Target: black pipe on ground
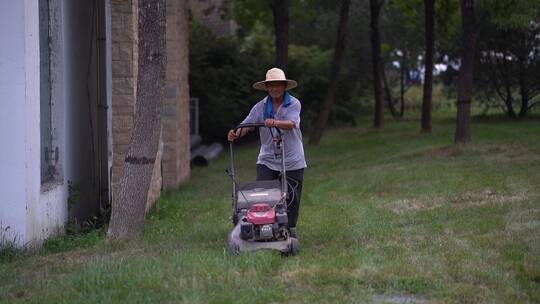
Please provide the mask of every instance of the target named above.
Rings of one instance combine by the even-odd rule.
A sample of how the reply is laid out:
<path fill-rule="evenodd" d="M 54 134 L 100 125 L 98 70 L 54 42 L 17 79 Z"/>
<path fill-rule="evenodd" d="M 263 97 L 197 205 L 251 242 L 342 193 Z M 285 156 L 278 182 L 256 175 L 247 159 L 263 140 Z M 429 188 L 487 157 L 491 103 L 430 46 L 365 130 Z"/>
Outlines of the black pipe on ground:
<path fill-rule="evenodd" d="M 221 144 L 216 142 L 208 146 L 204 145 L 199 146 L 191 152 L 191 164 L 198 166 L 207 166 L 210 160 L 212 160 L 218 157 L 223 148 Z"/>

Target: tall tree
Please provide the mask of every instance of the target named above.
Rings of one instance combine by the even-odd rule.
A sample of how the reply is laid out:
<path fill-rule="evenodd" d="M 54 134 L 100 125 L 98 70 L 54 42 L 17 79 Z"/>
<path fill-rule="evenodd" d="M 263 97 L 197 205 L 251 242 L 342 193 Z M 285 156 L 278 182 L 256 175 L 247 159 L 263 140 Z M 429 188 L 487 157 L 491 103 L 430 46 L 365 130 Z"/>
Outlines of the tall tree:
<path fill-rule="evenodd" d="M 374 107 L 374 122 L 373 124 L 375 128 L 383 128 L 383 113 L 384 107 L 383 102 L 381 78 L 381 49 L 379 25 L 379 21 L 380 13 L 384 0 L 370 0 L 370 23 L 371 37 L 372 59 L 372 65 L 374 89 L 375 106 Z"/>
<path fill-rule="evenodd" d="M 471 141 L 471 123 L 470 110 L 473 86 L 473 63 L 475 51 L 476 38 L 477 38 L 475 25 L 474 4 L 474 0 L 460 0 L 462 26 L 461 43 L 461 64 L 458 79 L 457 117 L 456 122 L 455 143 L 466 143 Z"/>
<path fill-rule="evenodd" d="M 478 46 L 481 51 L 479 70 L 480 74 L 477 80 L 477 85 L 481 91 L 485 96 L 484 104 L 488 107 L 497 96 L 502 100 L 506 108 L 505 112 L 511 118 L 516 118 L 516 113 L 514 106 L 514 101 L 518 100 L 514 95 L 518 92 L 523 92 L 517 89 L 522 82 L 523 77 L 522 62 L 513 50 L 521 50 L 519 32 L 497 29 L 492 23 L 488 30 L 484 29 L 482 33 L 482 41 L 479 41 Z M 530 63 L 535 63 L 531 59 Z M 529 49 L 523 49 L 527 52 Z"/>
<path fill-rule="evenodd" d="M 276 59 L 275 66 L 285 71 L 287 67 L 288 51 L 288 45 L 289 41 L 288 37 L 289 27 L 289 0 L 272 0 L 272 8 L 274 19 L 275 38 L 276 52 Z"/>
<path fill-rule="evenodd" d="M 350 0 L 342 0 L 340 11 L 340 15 L 336 42 L 330 73 L 330 80 L 324 101 L 313 128 L 311 134 L 309 141 L 310 144 L 318 145 L 322 136 L 324 129 L 326 126 L 331 109 L 334 102 L 342 59 L 346 44 L 347 27 L 349 14 Z"/>
<path fill-rule="evenodd" d="M 475 73 L 480 77 L 475 77 L 478 87 L 485 97 L 484 102 L 487 111 L 490 105 L 499 106 L 502 100 L 506 112 L 509 117 L 517 117 L 515 108 L 519 108 L 519 117 L 524 117 L 534 104 L 529 104 L 540 92 L 540 84 L 537 80 L 540 74 L 540 26 L 538 15 L 540 4 L 540 0 L 520 0 L 510 1 L 482 0 L 482 8 L 485 12 L 483 20 L 479 24 L 478 58 L 479 60 L 478 69 L 480 73 Z"/>
<path fill-rule="evenodd" d="M 420 65 L 417 58 L 421 55 L 424 60 L 421 64 L 425 71 L 432 70 L 434 65 L 434 52 L 434 38 L 437 37 L 437 47 L 443 58 L 457 57 L 457 51 L 454 51 L 459 18 L 459 2 L 452 0 L 388 0 L 388 10 L 385 10 L 385 25 L 383 34 L 385 38 L 384 43 L 389 44 L 389 49 L 394 51 L 389 52 L 390 57 L 383 58 L 383 62 L 399 62 L 399 71 L 390 65 L 390 69 L 384 69 L 390 77 L 386 81 L 383 72 L 383 79 L 389 84 L 385 86 L 385 94 L 392 114 L 402 116 L 403 112 L 397 110 L 398 98 L 388 98 L 389 93 L 401 94 L 401 105 L 403 109 L 404 94 L 408 88 L 403 81 L 410 68 L 414 70 Z M 428 89 L 424 97 L 429 98 L 429 102 L 423 102 L 425 113 L 432 104 L 432 80 L 434 76 L 426 72 L 424 89 Z M 431 106 L 429 108 L 429 115 L 423 115 L 424 125 L 428 125 L 431 130 Z M 395 79 L 398 71 L 401 79 Z M 426 22 L 418 22 L 422 17 Z M 432 67 L 426 66 L 430 64 L 430 58 Z M 388 90 L 393 87 L 397 90 Z"/>
<path fill-rule="evenodd" d="M 161 120 L 162 97 L 164 92 L 166 55 L 165 50 L 165 30 L 166 26 L 165 11 L 165 0 L 138 0 L 138 28 L 139 38 L 138 47 L 139 51 L 136 104 L 136 110 L 132 135 L 123 166 L 123 172 L 117 192 L 113 199 L 111 219 L 108 234 L 108 239 L 122 239 L 138 237 L 142 229 L 148 192 L 158 148 Z"/>
<path fill-rule="evenodd" d="M 402 60 L 399 61 L 400 67 L 400 77 L 399 81 L 400 89 L 400 99 L 396 100 L 393 98 L 392 89 L 387 78 L 384 60 L 381 64 L 381 74 L 383 86 L 384 96 L 387 102 L 389 109 L 391 113 L 394 118 L 399 118 L 403 117 L 404 113 L 404 96 L 406 88 L 405 87 L 405 77 L 406 61 L 402 55 Z M 397 103 L 400 103 L 400 107 L 399 110 L 395 107 Z"/>
<path fill-rule="evenodd" d="M 400 82 L 399 80 L 400 86 L 400 106 L 399 117 L 403 117 L 404 113 L 405 105 L 405 98 L 404 98 L 406 90 L 410 89 L 410 85 L 406 86 L 405 83 L 406 76 L 405 73 L 407 72 L 408 68 L 407 52 L 405 49 L 402 53 L 400 64 Z"/>
<path fill-rule="evenodd" d="M 434 63 L 433 59 L 434 53 L 434 45 L 435 41 L 434 34 L 434 27 L 435 7 L 434 9 L 435 0 L 424 0 L 425 16 L 425 43 L 426 47 L 425 54 L 425 71 L 423 93 L 421 128 L 421 132 L 426 133 L 430 133 L 432 129 L 432 94 L 433 72 Z"/>

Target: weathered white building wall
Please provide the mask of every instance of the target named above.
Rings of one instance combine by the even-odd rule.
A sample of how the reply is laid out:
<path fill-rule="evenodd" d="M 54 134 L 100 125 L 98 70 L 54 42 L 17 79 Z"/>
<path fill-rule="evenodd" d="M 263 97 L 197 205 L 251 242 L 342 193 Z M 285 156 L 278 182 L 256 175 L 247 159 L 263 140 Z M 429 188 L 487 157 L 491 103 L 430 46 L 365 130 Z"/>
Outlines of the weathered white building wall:
<path fill-rule="evenodd" d="M 37 39 L 37 31 L 38 23 L 32 24 L 25 19 L 27 9 L 30 10 L 28 1 L 2 1 L 2 10 L 0 10 L 0 35 L 3 41 L 0 50 L 0 101 L 1 105 L 0 118 L 0 139 L 2 143 L 0 151 L 0 158 L 3 167 L 0 171 L 0 195 L 1 199 L 0 208 L 0 241 L 15 241 L 21 245 L 26 239 L 26 182 L 28 171 L 26 167 L 26 110 L 27 104 L 32 105 L 32 98 L 36 99 L 36 96 L 27 96 L 26 88 L 27 76 L 32 79 L 32 75 L 27 75 L 27 69 L 34 69 L 38 66 L 34 59 L 27 62 L 26 51 L 32 51 L 27 49 L 27 40 Z M 34 8 L 37 12 L 37 2 Z M 39 78 L 32 80 L 39 82 Z"/>
<path fill-rule="evenodd" d="M 50 71 L 51 125 L 54 134 L 51 145 L 59 151 L 56 176 L 46 183 L 42 182 L 41 165 L 44 148 L 41 144 L 40 87 L 40 45 L 39 0 L 3 0 L 0 12 L 0 35 L 2 42 L 0 49 L 0 140 L 0 226 L 0 243 L 14 241 L 18 246 L 39 245 L 47 237 L 62 232 L 68 217 L 83 220 L 99 211 L 100 203 L 111 196 L 112 140 L 112 115 L 114 68 L 112 61 L 114 57 L 112 38 L 119 33 L 111 23 L 110 0 L 87 1 L 49 0 L 50 44 Z M 73 185 L 71 193 L 76 197 L 75 205 L 68 209 L 69 191 L 68 183 Z M 178 77 L 187 84 L 187 71 Z M 184 120 L 181 125 L 187 128 L 188 120 Z M 116 9 L 125 2 L 116 2 Z M 189 165 L 184 173 L 189 176 Z M 136 26 L 129 29 L 135 34 Z M 182 37 L 183 41 L 187 44 L 187 37 Z M 156 176 L 161 174 L 160 170 L 156 170 Z M 160 185 L 155 194 L 159 195 Z M 180 103 L 182 107 L 188 104 Z"/>
<path fill-rule="evenodd" d="M 53 0 L 49 1 L 51 34 L 50 51 L 50 75 L 54 145 L 59 148 L 58 177 L 46 184 L 41 182 L 40 91 L 39 5 L 37 0 L 3 0 L 0 12 L 0 36 L 3 40 L 0 51 L 0 139 L 2 146 L 0 153 L 0 242 L 16 242 L 19 246 L 38 245 L 47 237 L 62 231 L 68 217 L 68 181 L 72 182 L 79 197 L 76 208 L 82 217 L 93 214 L 98 210 L 102 188 L 97 185 L 109 183 L 108 173 L 111 161 L 108 155 L 110 151 L 110 129 L 110 82 L 110 38 L 105 39 L 105 23 L 110 24 L 110 12 L 105 16 L 105 4 L 108 0 L 99 0 L 100 10 L 92 10 L 92 1 Z M 97 19 L 100 13 L 99 21 L 92 22 L 92 17 Z M 99 158 L 96 153 L 100 153 L 101 164 L 97 163 Z M 99 33 L 96 22 L 101 22 Z"/>
<path fill-rule="evenodd" d="M 0 99 L 2 106 L 0 113 L 0 139 L 3 144 L 0 150 L 0 159 L 3 168 L 0 172 L 0 192 L 2 199 L 0 206 L 0 242 L 15 242 L 18 246 L 37 245 L 46 237 L 60 230 L 66 221 L 66 188 L 61 180 L 45 187 L 41 185 L 40 162 L 40 79 L 39 16 L 38 2 L 34 0 L 4 0 L 0 12 L 0 36 L 3 40 L 3 46 L 0 50 Z M 63 91 L 58 86 L 51 88 L 57 96 L 59 105 L 63 105 Z M 60 83 L 61 71 L 57 71 L 53 79 Z M 60 52 L 56 58 L 62 57 Z M 62 119 L 62 110 L 59 115 Z"/>
<path fill-rule="evenodd" d="M 50 53 L 50 80 L 51 100 L 53 104 L 52 114 L 53 126 L 55 130 L 54 143 L 59 149 L 58 171 L 59 175 L 57 179 L 43 184 L 38 173 L 34 173 L 35 180 L 29 185 L 29 191 L 32 195 L 37 194 L 39 199 L 27 201 L 27 238 L 26 242 L 32 245 L 38 245 L 48 236 L 61 233 L 67 218 L 67 187 L 65 183 L 65 119 L 65 101 L 64 42 L 63 28 L 64 18 L 64 4 L 62 0 L 51 0 L 50 4 Z M 41 164 L 41 159 L 38 152 L 36 163 L 35 172 L 39 172 Z M 38 98 L 37 109 L 32 115 L 40 116 L 40 104 Z M 34 127 L 38 135 L 41 127 L 38 119 Z M 40 138 L 32 139 L 32 143 L 40 144 Z M 39 13 L 31 17 L 32 20 L 39 19 Z M 39 44 L 33 47 L 37 50 L 39 59 Z M 39 85 L 33 90 L 40 92 Z M 44 152 L 41 145 L 39 151 Z M 40 73 L 39 68 L 36 74 Z"/>

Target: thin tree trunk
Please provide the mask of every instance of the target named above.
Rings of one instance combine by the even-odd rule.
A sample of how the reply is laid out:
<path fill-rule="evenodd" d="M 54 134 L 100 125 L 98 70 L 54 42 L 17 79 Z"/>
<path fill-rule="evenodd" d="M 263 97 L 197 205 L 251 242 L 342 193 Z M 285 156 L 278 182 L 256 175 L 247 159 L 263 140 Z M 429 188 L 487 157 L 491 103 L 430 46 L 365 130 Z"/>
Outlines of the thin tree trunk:
<path fill-rule="evenodd" d="M 374 122 L 373 124 L 375 128 L 383 128 L 383 115 L 384 105 L 382 99 L 381 73 L 380 36 L 378 23 L 379 21 L 380 10 L 383 4 L 384 0 L 379 3 L 379 0 L 370 0 L 370 23 L 371 35 L 372 57 L 373 78 L 375 103 L 374 110 Z"/>
<path fill-rule="evenodd" d="M 506 94 L 507 98 L 504 101 L 506 105 L 507 109 L 507 115 L 511 118 L 515 118 L 516 116 L 515 112 L 513 108 L 513 99 L 511 89 L 509 85 L 507 85 L 505 86 Z"/>
<path fill-rule="evenodd" d="M 166 60 L 165 45 L 165 0 L 139 0 L 138 23 L 139 38 L 138 47 L 139 51 L 136 106 L 134 125 L 132 136 L 123 166 L 123 171 L 117 193 L 113 198 L 111 219 L 108 234 L 108 239 L 125 239 L 138 237 L 142 230 L 148 191 L 150 184 L 156 155 L 158 148 L 161 119 L 161 101 L 163 96 L 165 80 L 165 64 Z"/>
<path fill-rule="evenodd" d="M 519 117 L 521 118 L 526 117 L 529 107 L 529 100 L 528 91 L 525 72 L 526 67 L 522 60 L 520 58 L 519 69 L 519 84 L 520 88 L 521 104 L 521 108 L 519 113 Z"/>
<path fill-rule="evenodd" d="M 434 35 L 434 4 L 435 0 L 424 0 L 425 8 L 425 41 L 426 45 L 425 62 L 424 84 L 422 108 L 421 129 L 421 133 L 431 133 L 432 129 L 432 95 L 433 73 L 433 68 L 434 64 L 433 60 L 434 52 L 434 44 L 435 40 Z"/>
<path fill-rule="evenodd" d="M 494 58 L 497 68 L 504 84 L 506 94 L 506 98 L 502 97 L 507 107 L 507 113 L 509 117 L 513 118 L 517 117 L 513 108 L 513 101 L 511 83 L 510 78 L 511 72 L 508 67 L 508 61 L 506 58 L 506 54 L 505 52 L 503 58 L 499 59 L 499 57 L 495 55 Z M 499 92 L 497 84 L 495 87 L 497 92 Z M 492 76 L 496 79 L 496 74 Z"/>
<path fill-rule="evenodd" d="M 405 93 L 405 82 L 406 62 L 406 54 L 404 50 L 403 53 L 403 58 L 400 65 L 400 111 L 399 116 L 402 117 L 404 116 L 404 105 L 405 101 L 404 97 Z"/>
<path fill-rule="evenodd" d="M 508 114 L 510 118 L 515 118 L 516 116 L 515 112 L 513 108 L 513 102 L 512 91 L 509 76 L 510 78 L 510 73 L 508 70 L 508 66 L 506 58 L 503 58 L 501 63 L 502 67 L 500 70 L 501 78 L 502 76 L 504 84 L 506 95 L 506 97 L 504 101 L 507 107 Z M 501 62 L 497 59 L 497 56 L 495 56 L 497 63 Z M 496 75 L 493 76 L 496 77 Z"/>
<path fill-rule="evenodd" d="M 336 44 L 330 73 L 330 83 L 322 106 L 315 124 L 310 137 L 309 144 L 318 145 L 322 136 L 324 129 L 326 126 L 331 109 L 334 102 L 342 59 L 346 44 L 347 27 L 350 3 L 350 0 L 342 0 Z"/>
<path fill-rule="evenodd" d="M 288 41 L 289 19 L 289 0 L 272 0 L 272 8 L 274 20 L 275 36 L 276 53 L 276 57 L 275 66 L 285 71 L 286 71 L 288 58 Z"/>
<path fill-rule="evenodd" d="M 384 95 L 391 113 L 392 117 L 396 118 L 400 116 L 395 106 L 393 97 L 392 96 L 391 90 L 388 83 L 384 66 L 384 63 L 381 62 L 381 76 L 383 83 Z"/>
<path fill-rule="evenodd" d="M 530 110 L 539 105 L 540 105 L 540 101 L 536 101 L 538 102 L 535 102 L 529 105 L 528 110 Z"/>
<path fill-rule="evenodd" d="M 458 86 L 457 115 L 456 124 L 455 143 L 466 143 L 471 141 L 471 123 L 470 110 L 473 86 L 473 64 L 476 40 L 476 34 L 474 10 L 474 0 L 460 0 L 462 25 L 461 52 L 461 57 L 462 61 L 459 73 Z"/>
<path fill-rule="evenodd" d="M 489 69 L 488 78 L 498 96 L 502 99 L 506 106 L 506 110 L 507 115 L 511 118 L 515 118 L 516 114 L 513 108 L 513 100 L 510 82 L 506 61 L 504 58 L 502 64 L 496 56 L 489 56 L 486 63 L 485 61 L 482 63 L 487 64 Z M 502 76 L 501 77 L 501 84 L 499 84 L 498 75 Z M 495 47 L 487 45 L 491 49 L 496 49 Z M 501 91 L 500 87 L 504 87 L 505 91 Z"/>

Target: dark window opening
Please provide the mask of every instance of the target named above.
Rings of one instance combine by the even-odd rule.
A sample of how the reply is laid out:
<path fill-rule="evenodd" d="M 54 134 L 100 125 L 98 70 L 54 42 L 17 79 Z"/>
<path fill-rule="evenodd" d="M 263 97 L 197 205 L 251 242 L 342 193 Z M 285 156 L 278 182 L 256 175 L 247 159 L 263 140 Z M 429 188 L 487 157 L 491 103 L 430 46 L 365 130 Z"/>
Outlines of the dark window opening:
<path fill-rule="evenodd" d="M 52 117 L 53 103 L 51 97 L 51 79 L 50 24 L 50 11 L 49 0 L 39 0 L 39 37 L 40 59 L 40 139 L 41 147 L 40 151 L 41 159 L 41 183 L 43 184 L 54 180 L 58 175 L 56 164 L 59 158 L 59 149 L 53 145 L 55 129 L 53 127 L 53 115 Z"/>

